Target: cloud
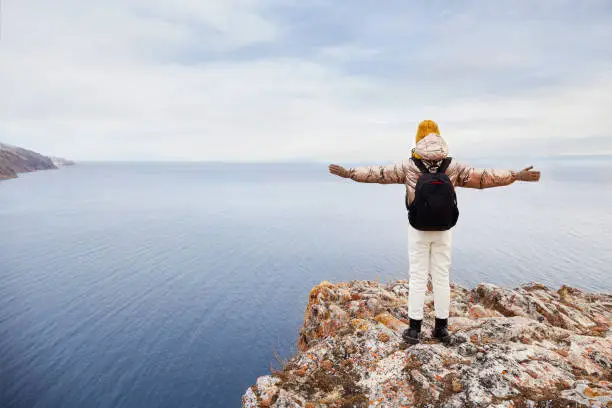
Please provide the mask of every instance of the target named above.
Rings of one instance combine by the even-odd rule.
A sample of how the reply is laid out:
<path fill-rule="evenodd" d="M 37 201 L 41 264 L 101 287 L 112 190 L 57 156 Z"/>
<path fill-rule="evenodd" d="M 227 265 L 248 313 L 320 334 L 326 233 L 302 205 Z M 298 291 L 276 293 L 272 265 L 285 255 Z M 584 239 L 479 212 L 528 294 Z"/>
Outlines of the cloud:
<path fill-rule="evenodd" d="M 250 161 L 305 159 L 393 161 L 408 153 L 416 124 L 425 117 L 438 120 L 455 153 L 474 155 L 495 154 L 498 149 L 512 149 L 529 139 L 556 140 L 596 136 L 596 141 L 611 135 L 612 56 L 608 49 L 612 34 L 612 9 L 608 1 L 585 1 L 578 7 L 566 1 L 431 2 L 419 7 L 398 1 L 380 4 L 363 0 L 342 5 L 319 1 L 270 0 L 178 1 L 111 0 L 92 4 L 74 0 L 4 2 L 0 58 L 0 140 L 52 154 L 83 160 L 227 160 Z M 530 147 L 543 154 L 550 153 L 545 142 Z"/>

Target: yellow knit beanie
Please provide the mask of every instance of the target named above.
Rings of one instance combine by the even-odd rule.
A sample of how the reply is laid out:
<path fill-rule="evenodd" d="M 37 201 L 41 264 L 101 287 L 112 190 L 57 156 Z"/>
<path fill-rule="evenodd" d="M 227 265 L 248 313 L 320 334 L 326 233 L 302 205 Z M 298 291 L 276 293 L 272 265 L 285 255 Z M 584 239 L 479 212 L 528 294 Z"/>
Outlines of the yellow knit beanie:
<path fill-rule="evenodd" d="M 418 129 L 416 135 L 416 144 L 422 139 L 428 135 L 434 133 L 440 135 L 439 129 L 437 124 L 433 121 L 429 120 L 424 120 L 419 124 Z"/>
<path fill-rule="evenodd" d="M 416 135 L 416 143 L 417 143 L 429 134 L 434 133 L 440 135 L 439 129 L 437 124 L 433 121 L 429 120 L 424 120 L 419 124 L 418 129 Z M 417 159 L 421 159 L 420 155 L 416 153 L 414 147 L 412 150 L 412 155 Z"/>

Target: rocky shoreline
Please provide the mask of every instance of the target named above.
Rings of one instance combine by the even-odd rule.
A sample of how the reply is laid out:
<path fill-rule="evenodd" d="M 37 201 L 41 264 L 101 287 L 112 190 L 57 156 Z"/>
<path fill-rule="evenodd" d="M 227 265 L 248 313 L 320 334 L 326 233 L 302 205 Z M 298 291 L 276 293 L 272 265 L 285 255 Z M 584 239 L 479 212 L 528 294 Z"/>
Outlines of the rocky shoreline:
<path fill-rule="evenodd" d="M 530 283 L 515 289 L 506 289 L 490 284 L 481 284 L 470 290 L 453 284 L 450 329 L 454 338 L 449 346 L 442 345 L 431 338 L 433 316 L 433 296 L 427 293 L 423 333 L 425 338 L 422 344 L 406 347 L 401 341 L 401 334 L 407 325 L 408 281 L 398 281 L 387 284 L 365 281 L 334 283 L 324 282 L 312 289 L 298 341 L 298 353 L 280 369 L 258 379 L 241 398 L 244 408 L 288 407 L 500 407 L 612 407 L 612 295 L 607 293 L 591 293 L 565 286 L 555 290 L 537 283 Z"/>
<path fill-rule="evenodd" d="M 14 178 L 18 177 L 18 173 L 38 171 L 45 170 L 56 169 L 62 166 L 72 165 L 76 164 L 70 160 L 54 157 L 48 157 L 30 150 L 18 147 L 0 143 L 0 180 Z"/>

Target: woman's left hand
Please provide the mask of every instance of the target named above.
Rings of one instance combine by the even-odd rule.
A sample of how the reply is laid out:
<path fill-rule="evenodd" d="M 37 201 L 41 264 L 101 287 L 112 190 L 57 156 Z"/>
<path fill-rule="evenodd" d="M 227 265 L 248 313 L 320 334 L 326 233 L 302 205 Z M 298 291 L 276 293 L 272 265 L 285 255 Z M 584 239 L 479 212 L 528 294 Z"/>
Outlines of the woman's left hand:
<path fill-rule="evenodd" d="M 541 173 L 540 171 L 532 170 L 534 166 L 530 166 L 518 172 L 516 172 L 515 175 L 516 179 L 520 181 L 533 182 L 538 182 L 540 179 Z"/>

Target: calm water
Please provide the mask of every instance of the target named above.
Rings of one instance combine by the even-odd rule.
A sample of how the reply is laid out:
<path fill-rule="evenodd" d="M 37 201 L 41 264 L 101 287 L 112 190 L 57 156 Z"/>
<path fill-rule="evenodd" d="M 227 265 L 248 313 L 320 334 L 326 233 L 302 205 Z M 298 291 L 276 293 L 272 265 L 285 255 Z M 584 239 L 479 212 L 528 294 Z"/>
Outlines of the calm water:
<path fill-rule="evenodd" d="M 77 167 L 31 174 L 0 184 L 0 407 L 236 407 L 244 390 L 269 369 L 274 349 L 284 356 L 293 351 L 310 287 L 323 280 L 378 279 L 385 281 L 407 277 L 406 216 L 403 204 L 403 187 L 360 184 L 329 177 L 323 165 L 118 164 L 82 164 Z M 461 220 L 455 232 L 453 280 L 467 286 L 486 281 L 510 287 L 526 281 L 539 281 L 555 287 L 568 284 L 591 290 L 612 291 L 612 162 L 608 159 L 542 160 L 543 178 L 541 184 L 520 184 L 488 191 L 460 190 Z"/>

